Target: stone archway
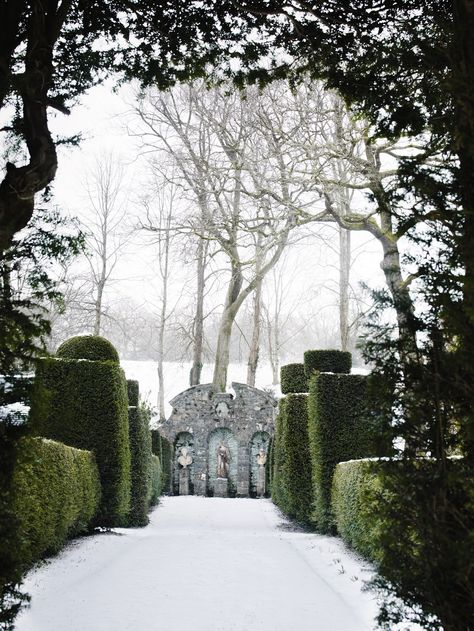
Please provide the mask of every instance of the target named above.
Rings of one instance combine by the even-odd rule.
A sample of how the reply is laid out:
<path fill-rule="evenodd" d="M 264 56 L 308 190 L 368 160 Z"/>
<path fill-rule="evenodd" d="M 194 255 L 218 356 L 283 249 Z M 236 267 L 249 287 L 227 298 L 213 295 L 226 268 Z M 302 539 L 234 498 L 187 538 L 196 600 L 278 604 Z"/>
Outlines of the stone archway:
<path fill-rule="evenodd" d="M 259 470 L 258 457 L 261 449 L 267 457 L 267 461 L 265 465 L 265 470 L 269 465 L 269 460 L 268 455 L 270 440 L 270 436 L 268 432 L 262 431 L 257 431 L 252 436 L 249 447 L 250 465 L 250 495 L 253 497 L 263 494 L 259 490 Z"/>
<path fill-rule="evenodd" d="M 235 496 L 237 487 L 238 455 L 237 442 L 233 433 L 229 428 L 223 427 L 219 427 L 210 432 L 208 444 L 208 489 L 209 493 L 215 496 Z M 222 446 L 228 451 L 224 453 L 224 457 L 228 462 L 228 469 L 227 474 L 220 477 L 218 475 L 219 458 L 218 457 L 218 449 Z"/>
<path fill-rule="evenodd" d="M 194 489 L 193 487 L 195 459 L 194 448 L 194 436 L 189 432 L 184 431 L 177 434 L 174 444 L 173 473 L 173 495 L 180 495 L 180 469 L 182 468 L 178 461 L 178 459 L 182 453 L 182 448 L 186 448 L 192 461 L 188 466 L 189 470 L 189 494 L 193 494 Z"/>

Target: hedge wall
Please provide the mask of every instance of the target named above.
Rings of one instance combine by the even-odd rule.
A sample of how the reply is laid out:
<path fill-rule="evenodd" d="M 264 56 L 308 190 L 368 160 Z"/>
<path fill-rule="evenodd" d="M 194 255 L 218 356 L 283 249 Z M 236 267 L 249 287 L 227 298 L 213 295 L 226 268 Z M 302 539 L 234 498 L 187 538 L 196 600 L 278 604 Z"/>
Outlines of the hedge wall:
<path fill-rule="evenodd" d="M 155 506 L 158 502 L 161 494 L 163 490 L 163 473 L 159 457 L 153 454 L 151 457 L 151 460 L 149 484 L 148 503 L 150 507 Z"/>
<path fill-rule="evenodd" d="M 18 519 L 18 542 L 15 552 L 21 567 L 28 569 L 32 563 L 47 554 L 57 552 L 65 542 L 67 538 L 87 530 L 95 516 L 99 505 L 101 491 L 98 469 L 92 452 L 75 449 L 54 441 L 37 438 L 21 440 L 18 447 L 18 457 L 13 478 L 13 511 Z"/>
<path fill-rule="evenodd" d="M 139 382 L 136 380 L 127 380 L 128 406 L 139 406 Z"/>
<path fill-rule="evenodd" d="M 170 491 L 171 477 L 171 469 L 172 447 L 170 442 L 160 434 L 159 430 L 153 429 L 151 431 L 152 447 L 152 453 L 159 457 L 161 465 L 163 479 L 162 482 L 162 489 L 165 493 Z"/>
<path fill-rule="evenodd" d="M 149 420 L 147 412 L 144 408 L 134 406 L 129 408 L 129 434 L 131 465 L 131 493 L 130 502 L 129 525 L 134 526 L 145 526 L 148 522 L 148 514 L 151 479 L 151 437 L 149 429 Z"/>
<path fill-rule="evenodd" d="M 93 361 L 110 361 L 119 362 L 119 356 L 114 346 L 105 338 L 98 336 L 86 335 L 88 336 L 78 336 L 71 338 L 60 345 L 56 352 L 56 356 L 65 359 L 85 359 Z"/>
<path fill-rule="evenodd" d="M 296 363 L 281 366 L 280 373 L 281 389 L 283 394 L 298 393 L 304 393 L 308 392 L 308 380 L 306 376 L 304 364 Z"/>
<path fill-rule="evenodd" d="M 275 424 L 275 433 L 273 438 L 272 455 L 271 459 L 273 468 L 271 478 L 271 495 L 274 503 L 281 507 L 286 503 L 286 492 L 283 483 L 283 472 L 285 460 L 284 428 L 286 424 L 286 418 L 285 411 L 287 399 L 285 397 L 279 401 L 279 409 Z"/>
<path fill-rule="evenodd" d="M 309 350 L 304 353 L 304 366 L 307 379 L 309 379 L 315 372 L 350 373 L 352 364 L 352 357 L 350 352 L 337 350 Z"/>
<path fill-rule="evenodd" d="M 309 439 L 311 454 L 314 501 L 311 519 L 320 531 L 329 533 L 333 528 L 333 520 L 331 512 L 331 488 L 334 469 L 339 462 L 373 455 L 372 430 L 364 418 L 367 387 L 367 377 L 359 375 L 320 373 L 310 379 L 310 390 L 308 399 Z"/>
<path fill-rule="evenodd" d="M 310 517 L 312 498 L 311 467 L 308 437 L 307 395 L 301 394 L 289 394 L 286 398 L 280 413 L 277 428 L 279 435 L 275 439 L 275 456 L 277 483 L 275 501 L 285 513 L 301 522 L 308 522 Z M 275 478 L 273 484 L 275 488 Z"/>
<path fill-rule="evenodd" d="M 130 461 L 127 388 L 124 373 L 117 363 L 109 361 L 82 361 L 48 358 L 40 361 L 37 368 L 30 415 L 33 432 L 37 435 L 54 439 L 74 447 L 94 451 L 99 469 L 102 489 L 101 505 L 97 517 L 97 524 L 105 526 L 126 525 L 130 501 Z"/>
<path fill-rule="evenodd" d="M 380 490 L 380 482 L 375 473 L 373 464 L 363 460 L 339 463 L 335 469 L 333 478 L 331 498 L 332 513 L 338 534 L 347 544 L 369 560 L 376 561 L 380 559 L 380 534 L 382 525 L 370 500 L 371 496 Z"/>

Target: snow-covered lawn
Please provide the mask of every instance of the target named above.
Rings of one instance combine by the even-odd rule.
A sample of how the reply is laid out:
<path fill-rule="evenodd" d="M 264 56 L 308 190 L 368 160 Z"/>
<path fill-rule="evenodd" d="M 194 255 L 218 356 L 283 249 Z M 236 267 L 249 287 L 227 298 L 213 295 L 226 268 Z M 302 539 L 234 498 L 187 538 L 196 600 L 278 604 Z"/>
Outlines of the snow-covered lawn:
<path fill-rule="evenodd" d="M 18 617 L 17 631 L 349 631 L 371 631 L 377 607 L 370 593 L 360 591 L 364 582 L 370 575 L 370 569 L 345 549 L 338 539 L 293 530 L 269 500 L 203 498 L 191 497 L 165 497 L 151 515 L 151 524 L 143 529 L 117 529 L 112 533 L 93 536 L 72 542 L 59 556 L 28 575 L 25 586 L 32 597 L 31 607 Z"/>

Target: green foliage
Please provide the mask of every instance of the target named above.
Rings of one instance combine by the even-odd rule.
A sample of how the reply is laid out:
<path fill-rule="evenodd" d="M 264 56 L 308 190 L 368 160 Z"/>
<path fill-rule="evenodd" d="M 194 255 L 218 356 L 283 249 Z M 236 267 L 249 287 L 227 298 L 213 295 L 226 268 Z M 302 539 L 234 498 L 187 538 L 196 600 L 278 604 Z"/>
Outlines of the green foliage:
<path fill-rule="evenodd" d="M 290 516 L 303 523 L 309 522 L 312 500 L 312 490 L 310 456 L 308 441 L 308 428 L 307 395 L 301 394 L 289 394 L 285 399 L 284 405 L 280 409 L 279 420 L 277 424 L 277 432 L 280 434 L 275 436 L 275 471 L 272 490 L 274 500 L 281 509 Z"/>
<path fill-rule="evenodd" d="M 304 393 L 308 391 L 308 380 L 306 376 L 304 364 L 296 363 L 281 366 L 280 373 L 281 389 L 283 394 L 298 393 Z"/>
<path fill-rule="evenodd" d="M 279 403 L 278 414 L 275 423 L 275 433 L 273 438 L 272 451 L 272 460 L 271 493 L 273 502 L 279 506 L 283 506 L 286 502 L 286 494 L 283 482 L 283 473 L 285 462 L 285 454 L 284 431 L 286 423 L 285 407 L 286 409 L 287 397 L 280 399 Z"/>
<path fill-rule="evenodd" d="M 116 349 L 108 340 L 100 336 L 88 335 L 83 336 L 77 336 L 69 339 L 59 346 L 56 353 L 57 357 L 65 359 L 85 359 L 93 361 L 110 361 L 119 362 L 119 357 Z"/>
<path fill-rule="evenodd" d="M 352 364 L 352 357 L 350 352 L 335 350 L 309 350 L 304 353 L 304 366 L 306 375 L 309 380 L 314 372 L 350 373 Z"/>
<path fill-rule="evenodd" d="M 163 472 L 159 458 L 154 453 L 151 457 L 150 478 L 148 501 L 150 507 L 154 506 L 158 504 L 159 498 L 163 490 L 163 485 L 164 481 Z"/>
<path fill-rule="evenodd" d="M 139 382 L 135 380 L 127 380 L 128 402 L 129 406 L 139 406 Z"/>
<path fill-rule="evenodd" d="M 0 630 L 10 631 L 15 617 L 25 602 L 29 600 L 28 596 L 23 593 L 20 588 L 22 577 L 22 567 L 16 554 L 17 542 L 17 535 L 20 525 L 19 517 L 15 512 L 13 506 L 13 476 L 15 469 L 19 441 L 26 433 L 25 425 L 19 426 L 4 422 L 0 422 Z"/>
<path fill-rule="evenodd" d="M 271 496 L 271 491 L 273 478 L 274 464 L 274 437 L 270 437 L 267 454 L 267 464 L 265 472 L 265 480 L 266 494 Z"/>
<path fill-rule="evenodd" d="M 363 556 L 372 561 L 380 560 L 381 552 L 380 534 L 382 526 L 380 517 L 375 509 L 374 502 L 376 495 L 381 493 L 380 481 L 374 471 L 375 467 L 372 463 L 362 460 L 356 460 L 338 464 L 335 469 L 333 478 L 331 500 L 332 513 L 337 532 L 348 545 Z"/>
<path fill-rule="evenodd" d="M 0 254 L 0 346 L 0 375 L 14 377 L 20 370 L 31 367 L 34 357 L 44 352 L 47 337 L 50 333 L 49 310 L 52 304 L 60 307 L 62 296 L 56 285 L 54 265 L 65 265 L 84 248 L 84 236 L 78 232 L 72 222 L 61 217 L 59 211 L 46 206 L 37 210 L 27 229 L 23 230 L 11 243 L 9 248 Z"/>
<path fill-rule="evenodd" d="M 116 362 L 83 361 L 47 358 L 40 361 L 37 369 L 30 418 L 33 431 L 38 435 L 50 438 L 81 449 L 91 450 L 95 453 L 101 479 L 102 493 L 100 508 L 96 522 L 104 526 L 126 525 L 130 499 L 130 456 L 128 426 L 128 405 L 126 381 L 122 370 Z"/>
<path fill-rule="evenodd" d="M 151 459 L 152 455 L 151 448 L 151 437 L 149 429 L 149 418 L 147 410 L 142 407 L 134 407 L 129 407 L 128 417 L 129 419 L 129 435 L 131 466 L 131 491 L 130 504 L 129 525 L 134 526 L 145 526 L 148 522 L 148 514 L 151 479 Z"/>
<path fill-rule="evenodd" d="M 71 223 L 60 216 L 58 211 L 45 207 L 37 210 L 29 226 L 10 242 L 8 248 L 0 254 L 0 377 L 0 399 L 0 459 L 0 571 L 0 629 L 9 629 L 16 614 L 26 597 L 22 595 L 18 587 L 21 580 L 21 569 L 18 565 L 15 553 L 15 537 L 19 527 L 18 518 L 12 511 L 12 479 L 17 451 L 17 441 L 28 432 L 26 425 L 19 426 L 19 415 L 5 412 L 1 407 L 14 403 L 29 404 L 30 380 L 23 376 L 24 371 L 30 371 L 38 354 L 43 353 L 50 328 L 48 318 L 51 305 L 60 306 L 62 297 L 55 284 L 55 267 L 66 264 L 82 249 L 83 235 L 73 235 L 74 229 Z"/>
<path fill-rule="evenodd" d="M 171 443 L 164 437 L 160 434 L 159 430 L 153 429 L 155 430 L 151 430 L 152 446 L 152 450 L 153 454 L 159 457 L 161 465 L 163 478 L 162 485 L 163 492 L 169 492 L 171 481 L 170 477 L 171 473 L 172 447 Z"/>
<path fill-rule="evenodd" d="M 308 401 L 308 411 L 309 421 L 308 426 L 311 455 L 314 496 L 314 504 L 311 517 L 317 528 L 322 532 L 330 532 L 334 526 L 331 510 L 331 487 L 334 470 L 338 462 L 373 455 L 372 428 L 366 420 L 365 402 L 367 389 L 367 378 L 363 376 L 323 373 L 319 373 L 310 378 L 310 391 Z"/>
<path fill-rule="evenodd" d="M 64 544 L 66 539 L 87 530 L 96 514 L 100 499 L 100 484 L 98 471 L 94 456 L 91 452 L 77 449 L 49 440 L 28 438 L 21 441 L 18 446 L 18 458 L 13 477 L 13 487 L 12 508 L 18 519 L 17 543 L 15 554 L 22 569 L 30 568 L 32 563 L 45 555 L 57 552 Z"/>
<path fill-rule="evenodd" d="M 368 497 L 373 510 L 382 522 L 379 539 L 381 550 L 378 565 L 379 574 L 372 581 L 373 587 L 386 597 L 394 591 L 403 596 L 403 606 L 399 603 L 395 609 L 387 598 L 379 616 L 387 629 L 402 620 L 411 620 L 433 631 L 448 627 L 440 624 L 440 620 L 451 618 L 453 625 L 449 628 L 458 631 L 470 629 L 474 614 L 474 570 L 472 562 L 474 555 L 474 476 L 469 463 L 462 459 L 447 460 L 444 465 L 431 458 L 404 459 L 385 463 L 378 473 L 384 493 L 375 493 Z M 387 584 L 391 590 L 387 594 Z"/>

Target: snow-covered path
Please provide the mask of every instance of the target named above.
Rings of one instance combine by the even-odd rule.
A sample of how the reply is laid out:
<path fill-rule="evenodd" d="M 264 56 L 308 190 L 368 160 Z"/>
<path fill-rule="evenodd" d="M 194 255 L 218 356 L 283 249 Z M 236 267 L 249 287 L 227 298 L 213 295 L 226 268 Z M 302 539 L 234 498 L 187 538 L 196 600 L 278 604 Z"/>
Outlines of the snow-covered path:
<path fill-rule="evenodd" d="M 368 577 L 368 569 L 346 551 L 338 539 L 300 532 L 292 532 L 269 500 L 201 498 L 197 497 L 165 497 L 153 513 L 149 527 L 89 537 L 74 542 L 56 558 L 28 576 L 25 587 L 32 596 L 31 608 L 20 615 L 16 631 L 300 631 L 371 631 L 376 610 L 372 597 L 361 589 L 363 580 Z"/>

